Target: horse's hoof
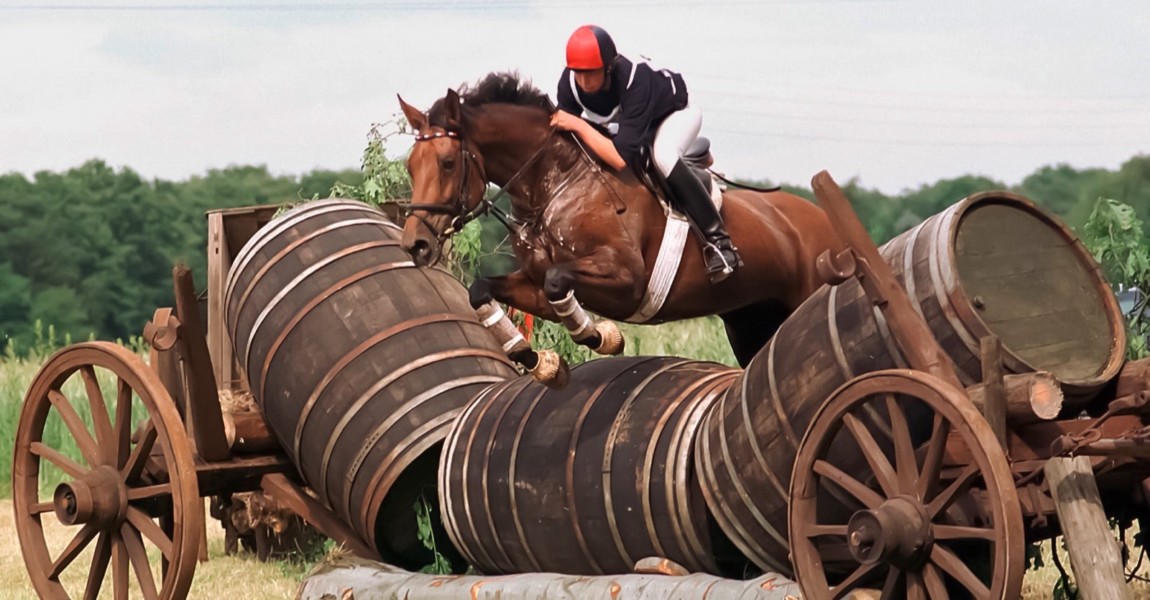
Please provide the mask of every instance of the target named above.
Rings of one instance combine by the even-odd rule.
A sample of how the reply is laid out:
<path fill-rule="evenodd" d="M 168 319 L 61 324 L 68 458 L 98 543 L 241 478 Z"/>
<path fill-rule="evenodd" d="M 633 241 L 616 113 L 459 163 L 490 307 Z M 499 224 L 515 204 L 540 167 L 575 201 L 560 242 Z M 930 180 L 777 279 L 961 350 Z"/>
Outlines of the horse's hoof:
<path fill-rule="evenodd" d="M 625 342 L 621 332 L 618 326 L 615 322 L 607 320 L 600 320 L 595 323 L 595 328 L 602 342 L 593 350 L 600 355 L 617 355 L 623 353 Z"/>
<path fill-rule="evenodd" d="M 569 369 L 564 359 L 558 354 L 551 350 L 542 350 L 537 353 L 537 363 L 534 368 L 530 370 L 531 375 L 538 381 L 551 387 L 565 387 L 569 378 Z"/>

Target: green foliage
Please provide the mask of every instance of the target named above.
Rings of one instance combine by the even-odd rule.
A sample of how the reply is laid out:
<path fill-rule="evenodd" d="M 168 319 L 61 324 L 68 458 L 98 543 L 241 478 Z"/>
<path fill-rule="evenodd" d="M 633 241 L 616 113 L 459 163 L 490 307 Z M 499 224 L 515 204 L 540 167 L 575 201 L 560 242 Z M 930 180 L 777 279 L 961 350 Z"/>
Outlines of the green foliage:
<path fill-rule="evenodd" d="M 419 573 L 451 574 L 452 570 L 450 563 L 443 555 L 438 552 L 432 524 L 432 517 L 431 503 L 421 494 L 414 505 L 417 520 L 418 538 L 425 548 L 431 551 L 434 558 L 432 563 L 420 569 Z"/>
<path fill-rule="evenodd" d="M 350 184 L 337 181 L 330 190 L 330 197 L 358 199 L 373 205 L 378 205 L 391 202 L 405 201 L 409 198 L 411 187 L 410 178 L 403 161 L 390 159 L 386 155 L 386 142 L 396 135 L 410 133 L 405 120 L 397 118 L 383 123 L 372 123 L 367 135 L 368 142 L 363 152 L 361 160 L 361 175 L 359 183 Z"/>
<path fill-rule="evenodd" d="M 1144 226 L 1132 206 L 1112 199 L 1099 198 L 1083 230 L 1083 238 L 1111 283 L 1126 288 L 1136 287 L 1144 292 L 1150 292 L 1150 247 L 1143 230 Z M 1128 358 L 1135 359 L 1150 355 L 1147 345 L 1147 337 L 1150 333 L 1150 324 L 1145 317 L 1146 301 L 1145 293 L 1142 302 L 1136 307 L 1128 321 Z"/>

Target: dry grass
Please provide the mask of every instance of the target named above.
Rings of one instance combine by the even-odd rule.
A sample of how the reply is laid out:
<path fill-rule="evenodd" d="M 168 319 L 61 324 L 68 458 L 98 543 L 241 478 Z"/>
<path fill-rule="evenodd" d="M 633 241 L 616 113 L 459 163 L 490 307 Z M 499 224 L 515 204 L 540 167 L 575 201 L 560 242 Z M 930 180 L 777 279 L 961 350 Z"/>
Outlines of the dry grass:
<path fill-rule="evenodd" d="M 224 555 L 223 531 L 218 521 L 207 519 L 209 562 L 198 564 L 188 598 L 195 599 L 241 598 L 250 599 L 281 599 L 294 597 L 299 585 L 307 571 L 307 566 L 281 562 L 259 563 L 253 555 L 229 556 Z M 0 600 L 36 600 L 36 595 L 28 578 L 15 528 L 11 499 L 0 500 Z M 91 553 L 90 549 L 65 572 L 64 582 L 72 597 L 81 597 Z M 76 530 L 69 531 L 57 524 L 53 526 L 54 518 L 44 518 L 50 548 L 63 548 Z M 100 598 L 112 598 L 110 578 L 106 578 Z M 135 591 L 131 597 L 139 597 Z"/>

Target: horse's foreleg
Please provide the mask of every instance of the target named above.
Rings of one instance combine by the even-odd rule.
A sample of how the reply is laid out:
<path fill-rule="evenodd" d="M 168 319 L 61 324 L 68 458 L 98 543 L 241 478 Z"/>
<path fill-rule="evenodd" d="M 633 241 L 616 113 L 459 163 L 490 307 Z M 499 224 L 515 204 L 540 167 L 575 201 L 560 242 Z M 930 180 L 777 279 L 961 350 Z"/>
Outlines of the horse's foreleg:
<path fill-rule="evenodd" d="M 474 309 L 493 300 L 513 307 L 519 310 L 547 320 L 558 321 L 559 318 L 545 296 L 542 289 L 521 270 L 503 276 L 488 278 L 477 278 L 472 284 L 469 290 L 470 303 Z"/>
<path fill-rule="evenodd" d="M 477 278 L 469 290 L 469 299 L 472 306 L 477 312 L 481 322 L 495 337 L 509 358 L 527 368 L 537 380 L 551 385 L 562 386 L 567 382 L 568 367 L 558 354 L 549 350 L 536 352 L 503 310 L 496 298 L 530 314 L 539 314 L 528 308 L 525 308 L 505 299 L 503 295 L 496 296 L 496 292 L 504 292 L 510 278 L 510 290 L 522 290 L 522 286 L 515 287 L 521 281 L 531 282 L 519 271 L 508 276 L 490 279 Z M 545 305 L 548 310 L 544 312 L 550 312 L 550 305 Z"/>
<path fill-rule="evenodd" d="M 588 347 L 600 354 L 610 355 L 619 354 L 623 351 L 624 341 L 617 325 L 611 321 L 593 321 L 575 297 L 575 283 L 581 273 L 573 263 L 555 266 L 547 270 L 544 285 L 544 292 L 560 321 L 567 329 L 575 342 Z"/>

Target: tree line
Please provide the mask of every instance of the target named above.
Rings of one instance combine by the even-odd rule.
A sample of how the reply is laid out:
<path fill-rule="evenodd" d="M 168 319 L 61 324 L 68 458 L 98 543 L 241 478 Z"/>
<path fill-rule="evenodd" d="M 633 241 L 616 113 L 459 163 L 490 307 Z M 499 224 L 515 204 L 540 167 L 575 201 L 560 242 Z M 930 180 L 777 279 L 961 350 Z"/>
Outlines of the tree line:
<path fill-rule="evenodd" d="M 402 184 L 387 191 L 373 185 L 373 173 L 387 172 L 392 183 L 402 171 L 401 161 L 380 161 L 383 138 L 376 138 L 365 153 L 364 170 L 314 171 L 298 176 L 272 174 L 264 166 L 234 166 L 182 181 L 146 180 L 129 168 L 116 169 L 97 159 L 63 172 L 39 172 L 30 178 L 15 172 L 0 176 L 0 344 L 17 353 L 42 341 L 50 325 L 57 340 L 124 339 L 139 334 L 156 307 L 171 305 L 171 265 L 178 260 L 189 265 L 201 290 L 206 279 L 206 211 L 244 205 L 289 203 L 347 192 L 376 197 L 404 193 Z M 1003 188 L 1028 197 L 1081 230 L 1099 198 L 1112 198 L 1133 207 L 1143 225 L 1150 222 L 1150 155 L 1129 159 L 1117 170 L 1077 169 L 1064 165 L 1041 167 L 1016 186 L 974 175 L 940 181 L 891 196 L 849 180 L 842 186 L 872 236 L 880 244 L 974 192 Z M 479 243 L 490 258 L 475 267 L 487 271 L 508 270 L 504 229 L 496 220 L 484 218 Z M 787 190 L 813 199 L 810 189 L 785 185 Z"/>

